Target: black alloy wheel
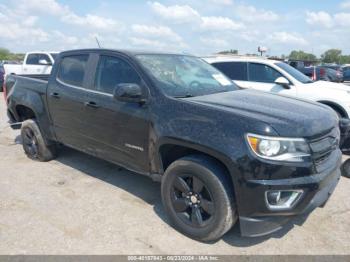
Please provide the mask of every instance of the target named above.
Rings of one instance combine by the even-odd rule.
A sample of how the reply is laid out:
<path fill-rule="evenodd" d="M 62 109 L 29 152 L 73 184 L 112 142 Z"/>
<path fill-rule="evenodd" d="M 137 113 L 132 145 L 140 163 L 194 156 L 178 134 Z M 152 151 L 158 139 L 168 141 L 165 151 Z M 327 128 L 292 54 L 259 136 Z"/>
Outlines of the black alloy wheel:
<path fill-rule="evenodd" d="M 52 141 L 45 140 L 38 125 L 36 121 L 32 119 L 28 119 L 23 122 L 21 128 L 21 133 L 22 145 L 26 155 L 32 160 L 44 162 L 52 160 L 56 157 L 56 142 Z"/>
<path fill-rule="evenodd" d="M 201 155 L 190 155 L 178 159 L 168 166 L 162 180 L 161 192 L 163 204 L 170 223 L 178 230 L 184 234 L 192 238 L 203 241 L 213 241 L 217 240 L 225 234 L 236 222 L 238 218 L 233 188 L 232 183 L 227 172 L 221 163 L 210 157 Z"/>
<path fill-rule="evenodd" d="M 195 227 L 203 227 L 207 225 L 213 217 L 215 213 L 214 204 L 212 200 L 212 197 L 208 189 L 200 179 L 193 175 L 185 175 L 181 177 L 180 176 L 175 179 L 172 189 L 172 193 L 173 197 L 172 201 L 173 207 L 176 212 L 177 216 L 183 221 L 188 224 Z"/>
<path fill-rule="evenodd" d="M 31 156 L 32 158 L 37 159 L 38 157 L 38 141 L 32 129 L 28 128 L 24 128 L 23 131 L 23 135 L 22 137 L 23 141 L 23 145 L 25 152 Z"/>

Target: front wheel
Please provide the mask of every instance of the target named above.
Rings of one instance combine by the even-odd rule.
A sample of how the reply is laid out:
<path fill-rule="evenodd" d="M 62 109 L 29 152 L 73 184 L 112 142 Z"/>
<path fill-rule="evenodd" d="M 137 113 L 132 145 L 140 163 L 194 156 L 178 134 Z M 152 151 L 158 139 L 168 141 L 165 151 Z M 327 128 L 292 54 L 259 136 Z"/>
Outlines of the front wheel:
<path fill-rule="evenodd" d="M 222 167 L 215 161 L 204 156 L 194 155 L 182 158 L 174 162 L 168 167 L 163 178 L 161 191 L 163 204 L 170 220 L 176 229 L 192 238 L 204 241 L 213 241 L 218 239 L 224 235 L 233 225 L 237 219 L 232 186 Z"/>

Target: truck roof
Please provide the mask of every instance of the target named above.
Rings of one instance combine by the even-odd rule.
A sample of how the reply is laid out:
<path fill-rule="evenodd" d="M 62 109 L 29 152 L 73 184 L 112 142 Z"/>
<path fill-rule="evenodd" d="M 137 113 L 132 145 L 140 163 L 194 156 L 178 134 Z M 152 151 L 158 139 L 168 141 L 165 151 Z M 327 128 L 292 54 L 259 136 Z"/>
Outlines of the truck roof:
<path fill-rule="evenodd" d="M 280 62 L 282 61 L 275 60 L 271 60 L 264 57 L 254 56 L 237 56 L 225 55 L 222 55 L 218 56 L 211 56 L 201 57 L 209 63 L 228 62 L 235 62 L 233 61 L 240 62 L 248 62 L 246 61 L 255 62 L 262 62 L 268 64 L 274 63 L 276 62 Z"/>
<path fill-rule="evenodd" d="M 26 52 L 26 54 L 41 53 L 46 53 L 44 54 L 49 53 L 59 53 L 59 51 L 29 51 L 31 52 Z"/>
<path fill-rule="evenodd" d="M 183 55 L 194 56 L 194 55 L 186 53 L 165 52 L 159 51 L 142 50 L 122 49 L 118 49 L 100 48 L 90 48 L 86 49 L 77 49 L 64 51 L 59 54 L 70 54 L 86 52 L 111 52 L 122 53 L 133 56 L 138 55 L 162 55 Z"/>

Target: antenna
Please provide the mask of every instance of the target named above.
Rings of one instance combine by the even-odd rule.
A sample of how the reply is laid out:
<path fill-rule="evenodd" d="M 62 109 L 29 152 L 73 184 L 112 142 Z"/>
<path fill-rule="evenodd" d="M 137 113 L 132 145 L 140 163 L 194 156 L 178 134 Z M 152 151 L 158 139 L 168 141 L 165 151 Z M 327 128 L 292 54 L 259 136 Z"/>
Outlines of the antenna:
<path fill-rule="evenodd" d="M 101 47 L 100 43 L 97 37 L 95 35 L 95 39 L 99 48 L 101 48 Z"/>

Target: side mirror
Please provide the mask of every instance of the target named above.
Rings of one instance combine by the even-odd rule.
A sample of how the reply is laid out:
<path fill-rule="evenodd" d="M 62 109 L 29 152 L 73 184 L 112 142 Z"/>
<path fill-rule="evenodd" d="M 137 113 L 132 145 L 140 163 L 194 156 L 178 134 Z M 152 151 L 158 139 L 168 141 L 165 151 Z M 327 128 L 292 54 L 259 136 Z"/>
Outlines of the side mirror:
<path fill-rule="evenodd" d="M 119 101 L 126 102 L 141 103 L 145 101 L 142 97 L 142 91 L 141 87 L 137 84 L 133 83 L 122 83 L 117 85 L 114 91 L 113 95 L 114 99 L 118 100 Z"/>
<path fill-rule="evenodd" d="M 285 88 L 286 89 L 290 89 L 290 84 L 288 80 L 284 77 L 280 77 L 275 80 L 275 84 L 279 85 Z"/>
<path fill-rule="evenodd" d="M 39 61 L 39 65 L 52 65 L 52 63 L 47 61 L 48 60 L 42 59 L 40 60 Z"/>

